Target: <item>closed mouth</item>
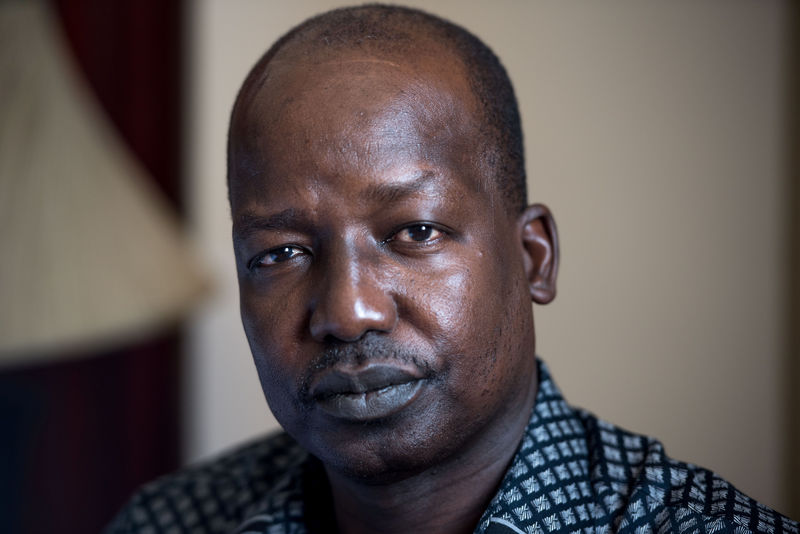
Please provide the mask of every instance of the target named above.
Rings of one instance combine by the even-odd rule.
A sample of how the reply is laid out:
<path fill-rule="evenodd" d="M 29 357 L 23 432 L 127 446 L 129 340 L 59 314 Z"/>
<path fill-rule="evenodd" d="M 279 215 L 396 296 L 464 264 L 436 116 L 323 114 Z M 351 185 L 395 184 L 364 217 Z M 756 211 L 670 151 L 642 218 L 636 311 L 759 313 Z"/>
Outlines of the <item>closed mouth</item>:
<path fill-rule="evenodd" d="M 356 421 L 365 421 L 383 418 L 401 409 L 413 401 L 427 380 L 423 374 L 417 370 L 386 363 L 375 363 L 360 367 L 336 366 L 320 375 L 311 385 L 309 393 L 321 410 L 332 417 Z"/>

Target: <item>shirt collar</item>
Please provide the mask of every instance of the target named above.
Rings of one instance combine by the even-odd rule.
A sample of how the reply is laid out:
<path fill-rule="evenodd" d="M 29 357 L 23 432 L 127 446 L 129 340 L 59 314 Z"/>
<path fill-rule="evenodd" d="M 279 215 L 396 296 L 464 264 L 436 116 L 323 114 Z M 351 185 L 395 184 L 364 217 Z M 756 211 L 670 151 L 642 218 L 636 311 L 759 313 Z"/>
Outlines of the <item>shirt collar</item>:
<path fill-rule="evenodd" d="M 586 431 L 577 413 L 568 405 L 551 377 L 549 370 L 543 361 L 538 360 L 538 390 L 532 415 L 514 458 L 501 483 L 498 491 L 480 520 L 476 533 L 525 532 L 538 531 L 575 530 L 569 526 L 587 521 L 593 516 L 595 499 L 590 481 L 589 456 L 586 441 Z"/>

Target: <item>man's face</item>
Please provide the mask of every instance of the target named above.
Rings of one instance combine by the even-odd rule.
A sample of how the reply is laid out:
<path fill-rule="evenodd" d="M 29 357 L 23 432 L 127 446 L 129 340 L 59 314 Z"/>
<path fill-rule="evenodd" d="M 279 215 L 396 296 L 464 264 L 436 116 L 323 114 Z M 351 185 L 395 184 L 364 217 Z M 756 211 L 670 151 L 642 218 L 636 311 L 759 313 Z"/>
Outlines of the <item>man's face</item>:
<path fill-rule="evenodd" d="M 288 52 L 272 61 L 265 83 L 234 120 L 231 179 L 233 229 L 243 322 L 268 403 L 281 425 L 335 472 L 376 480 L 416 473 L 508 433 L 509 421 L 531 404 L 535 362 L 530 296 L 524 272 L 519 226 L 488 175 L 472 96 L 461 65 L 440 53 L 396 61 L 351 51 L 313 60 Z"/>

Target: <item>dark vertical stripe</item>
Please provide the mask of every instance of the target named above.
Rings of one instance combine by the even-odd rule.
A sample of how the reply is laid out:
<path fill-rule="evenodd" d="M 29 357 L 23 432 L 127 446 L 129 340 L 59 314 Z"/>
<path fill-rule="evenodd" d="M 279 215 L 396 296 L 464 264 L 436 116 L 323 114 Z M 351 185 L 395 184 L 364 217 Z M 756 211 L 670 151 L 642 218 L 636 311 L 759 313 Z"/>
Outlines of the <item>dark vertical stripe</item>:
<path fill-rule="evenodd" d="M 787 15 L 788 53 L 786 94 L 787 124 L 785 152 L 787 174 L 786 189 L 787 237 L 787 295 L 785 332 L 787 337 L 784 363 L 786 370 L 783 387 L 787 416 L 784 422 L 786 437 L 784 448 L 785 465 L 783 485 L 788 499 L 787 507 L 783 512 L 794 518 L 800 518 L 800 435 L 800 5 L 789 1 L 786 5 Z"/>
<path fill-rule="evenodd" d="M 4 426 L 0 466 L 0 501 L 0 530 L 11 532 L 99 532 L 139 484 L 178 467 L 180 444 L 180 329 L 175 330 L 102 353 L 72 354 L 60 363 L 0 371 L 0 413 Z M 178 209 L 181 205 L 181 49 L 182 37 L 181 2 L 170 0 L 51 0 L 74 59 L 110 119 L 154 181 Z"/>

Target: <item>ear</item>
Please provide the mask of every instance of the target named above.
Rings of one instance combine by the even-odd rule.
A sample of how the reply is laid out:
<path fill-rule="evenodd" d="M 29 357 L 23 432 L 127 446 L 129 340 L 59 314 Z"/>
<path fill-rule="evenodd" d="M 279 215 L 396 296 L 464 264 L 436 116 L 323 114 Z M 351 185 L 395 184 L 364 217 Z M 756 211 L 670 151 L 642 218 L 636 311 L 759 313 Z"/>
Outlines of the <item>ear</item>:
<path fill-rule="evenodd" d="M 534 204 L 526 208 L 517 221 L 518 235 L 520 236 L 524 270 L 528 283 L 532 301 L 541 304 L 547 304 L 555 298 L 556 292 L 556 282 L 559 258 L 558 236 L 554 220 L 548 208 L 541 204 Z"/>

